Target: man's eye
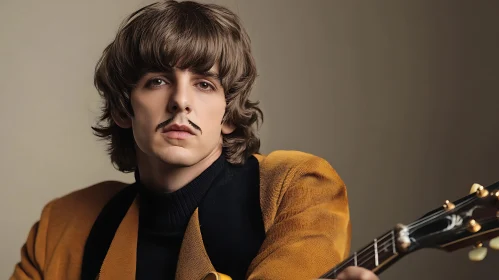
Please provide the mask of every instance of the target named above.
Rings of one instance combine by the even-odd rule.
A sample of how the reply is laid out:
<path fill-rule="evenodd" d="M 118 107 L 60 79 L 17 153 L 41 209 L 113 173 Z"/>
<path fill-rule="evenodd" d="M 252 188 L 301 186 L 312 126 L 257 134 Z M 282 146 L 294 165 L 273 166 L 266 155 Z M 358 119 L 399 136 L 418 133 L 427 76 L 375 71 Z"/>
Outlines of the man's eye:
<path fill-rule="evenodd" d="M 166 83 L 163 79 L 157 78 L 155 78 L 150 80 L 146 83 L 146 87 L 159 87 L 166 84 Z"/>
<path fill-rule="evenodd" d="M 201 89 L 204 90 L 214 90 L 214 88 L 210 83 L 206 82 L 201 82 L 198 84 Z"/>

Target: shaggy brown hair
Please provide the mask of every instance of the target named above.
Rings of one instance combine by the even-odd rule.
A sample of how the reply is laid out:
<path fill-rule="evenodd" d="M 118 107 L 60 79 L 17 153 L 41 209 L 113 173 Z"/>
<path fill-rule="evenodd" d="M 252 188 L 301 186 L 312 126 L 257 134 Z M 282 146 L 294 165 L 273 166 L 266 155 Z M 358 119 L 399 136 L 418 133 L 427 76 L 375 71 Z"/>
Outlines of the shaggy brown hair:
<path fill-rule="evenodd" d="M 93 127 L 94 134 L 108 142 L 108 152 L 115 167 L 122 172 L 133 172 L 136 168 L 135 144 L 132 129 L 123 129 L 113 121 L 113 117 L 118 118 L 133 117 L 130 99 L 130 95 L 135 85 L 142 76 L 148 72 L 155 71 L 161 72 L 176 67 L 183 69 L 193 69 L 202 73 L 218 63 L 221 83 L 225 93 L 227 106 L 223 121 L 236 127 L 235 131 L 229 135 L 223 135 L 223 150 L 228 161 L 234 164 L 242 164 L 250 156 L 259 151 L 260 141 L 255 132 L 254 124 L 259 125 L 263 119 L 263 114 L 258 106 L 258 102 L 250 102 L 249 95 L 257 75 L 254 59 L 251 53 L 250 40 L 238 17 L 228 9 L 214 4 L 201 4 L 191 1 L 178 2 L 171 0 L 166 0 L 143 7 L 129 16 L 121 25 L 114 41 L 106 47 L 96 67 L 95 74 L 95 86 L 104 100 L 104 104 L 98 125 Z"/>

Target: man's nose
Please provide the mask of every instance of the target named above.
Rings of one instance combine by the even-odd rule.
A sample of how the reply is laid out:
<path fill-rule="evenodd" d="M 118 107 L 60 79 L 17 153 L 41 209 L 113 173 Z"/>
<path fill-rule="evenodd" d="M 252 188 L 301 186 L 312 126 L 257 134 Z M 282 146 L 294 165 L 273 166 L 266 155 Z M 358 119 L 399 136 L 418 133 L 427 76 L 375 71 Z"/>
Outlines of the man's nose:
<path fill-rule="evenodd" d="M 168 104 L 168 109 L 169 113 L 174 114 L 180 113 L 181 112 L 190 113 L 192 110 L 192 105 L 190 99 L 190 95 L 186 86 L 181 85 L 177 85 L 171 95 Z"/>

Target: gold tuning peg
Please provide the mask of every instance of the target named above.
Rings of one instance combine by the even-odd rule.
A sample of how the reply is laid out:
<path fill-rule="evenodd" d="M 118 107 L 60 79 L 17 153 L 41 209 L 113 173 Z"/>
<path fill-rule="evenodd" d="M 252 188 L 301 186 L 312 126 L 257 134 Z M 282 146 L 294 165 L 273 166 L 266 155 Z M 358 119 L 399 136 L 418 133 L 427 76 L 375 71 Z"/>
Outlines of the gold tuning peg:
<path fill-rule="evenodd" d="M 470 190 L 470 194 L 473 193 L 475 193 L 477 190 L 481 185 L 476 183 L 472 185 Z"/>
<path fill-rule="evenodd" d="M 474 246 L 474 248 L 468 254 L 469 259 L 472 261 L 481 261 L 486 257 L 487 253 L 487 248 L 482 246 L 484 245 L 480 242 Z"/>
<path fill-rule="evenodd" d="M 489 242 L 489 247 L 495 250 L 499 250 L 499 237 L 496 237 L 492 239 Z"/>
<path fill-rule="evenodd" d="M 468 229 L 469 231 L 475 233 L 473 232 L 477 232 L 481 229 L 481 225 L 478 223 L 473 219 L 468 222 Z"/>
<path fill-rule="evenodd" d="M 451 210 L 455 208 L 455 205 L 448 200 L 447 199 L 443 205 L 444 209 L 449 210 Z"/>
<path fill-rule="evenodd" d="M 478 197 L 484 197 L 488 195 L 488 191 L 481 185 L 476 183 L 474 184 L 473 184 L 470 190 L 470 194 L 472 193 L 476 193 Z"/>

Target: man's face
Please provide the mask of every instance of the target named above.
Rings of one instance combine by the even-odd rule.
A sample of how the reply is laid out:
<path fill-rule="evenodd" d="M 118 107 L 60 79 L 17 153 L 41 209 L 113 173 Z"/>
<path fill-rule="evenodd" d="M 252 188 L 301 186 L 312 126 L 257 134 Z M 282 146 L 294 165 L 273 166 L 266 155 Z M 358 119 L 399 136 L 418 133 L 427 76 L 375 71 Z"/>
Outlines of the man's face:
<path fill-rule="evenodd" d="M 157 159 L 166 164 L 177 166 L 192 166 L 211 154 L 221 151 L 222 137 L 222 132 L 227 133 L 233 132 L 230 128 L 222 124 L 226 104 L 224 91 L 217 76 L 219 69 L 215 66 L 207 73 L 194 73 L 189 70 L 181 70 L 174 67 L 171 73 L 148 73 L 140 79 L 131 94 L 131 100 L 134 116 L 131 120 L 131 125 L 136 143 L 141 152 L 149 158 Z"/>

